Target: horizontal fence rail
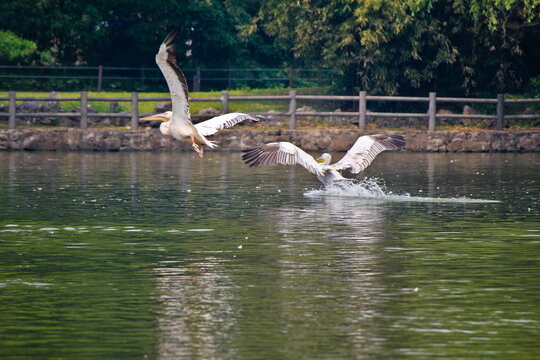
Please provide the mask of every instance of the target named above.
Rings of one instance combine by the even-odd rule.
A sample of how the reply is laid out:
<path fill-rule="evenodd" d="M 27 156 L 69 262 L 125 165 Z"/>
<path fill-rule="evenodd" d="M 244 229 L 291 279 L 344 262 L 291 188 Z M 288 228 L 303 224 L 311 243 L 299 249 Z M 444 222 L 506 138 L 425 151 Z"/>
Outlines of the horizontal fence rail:
<path fill-rule="evenodd" d="M 430 93 L 428 97 L 378 96 L 368 96 L 365 91 L 360 91 L 358 96 L 297 95 L 296 90 L 290 90 L 289 95 L 269 96 L 230 96 L 228 92 L 223 92 L 221 97 L 191 98 L 189 102 L 220 102 L 222 114 L 228 113 L 229 101 L 289 101 L 289 110 L 285 112 L 259 113 L 259 115 L 289 117 L 289 129 L 295 129 L 297 116 L 340 117 L 350 117 L 358 119 L 358 125 L 360 129 L 365 129 L 368 118 L 395 118 L 412 117 L 428 120 L 428 131 L 436 131 L 436 120 L 440 118 L 496 119 L 496 130 L 502 130 L 505 126 L 505 120 L 512 119 L 535 119 L 540 118 L 540 114 L 516 115 L 504 115 L 504 104 L 531 103 L 540 103 L 540 99 L 504 99 L 504 95 L 500 94 L 495 99 L 437 97 L 435 92 Z M 16 92 L 9 92 L 9 97 L 0 97 L 0 101 L 9 101 L 8 112 L 0 112 L 0 118 L 8 118 L 8 129 L 16 129 L 17 118 L 37 117 L 60 118 L 80 117 L 80 128 L 87 129 L 89 118 L 131 118 L 131 129 L 138 130 L 139 118 L 139 102 L 148 101 L 170 101 L 170 97 L 140 97 L 138 92 L 131 93 L 131 97 L 89 97 L 87 92 L 81 92 L 80 96 L 60 97 L 18 96 Z M 46 112 L 17 112 L 16 101 L 79 101 L 81 110 L 77 112 L 62 113 Z M 297 100 L 312 101 L 352 101 L 358 104 L 359 112 L 305 112 L 297 111 Z M 372 112 L 367 110 L 367 101 L 414 102 L 427 103 L 426 113 L 412 113 Z M 469 103 L 492 104 L 496 106 L 496 115 L 472 114 L 443 114 L 437 113 L 437 103 Z M 88 101 L 106 101 L 131 102 L 131 113 L 88 113 Z M 196 118 L 201 116 L 191 115 Z"/>

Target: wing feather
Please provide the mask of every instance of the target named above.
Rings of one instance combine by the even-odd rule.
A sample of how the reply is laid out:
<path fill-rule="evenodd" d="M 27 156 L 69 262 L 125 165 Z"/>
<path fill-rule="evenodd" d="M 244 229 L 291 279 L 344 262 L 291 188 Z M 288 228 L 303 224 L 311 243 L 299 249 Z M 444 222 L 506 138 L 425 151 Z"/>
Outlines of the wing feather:
<path fill-rule="evenodd" d="M 156 63 L 165 77 L 171 96 L 173 116 L 172 122 L 179 121 L 184 121 L 190 123 L 189 100 L 189 95 L 187 81 L 184 74 L 177 66 L 176 59 L 175 45 L 173 42 L 176 32 L 170 32 L 161 45 L 157 54 L 156 55 Z"/>
<path fill-rule="evenodd" d="M 329 166 L 338 171 L 348 169 L 353 173 L 358 173 L 367 168 L 379 153 L 386 150 L 396 150 L 405 146 L 405 139 L 400 135 L 386 135 L 379 134 L 375 135 L 367 135 L 359 137 L 355 143 L 342 159 L 334 164 Z"/>
<path fill-rule="evenodd" d="M 237 124 L 247 120 L 257 121 L 265 119 L 264 117 L 257 115 L 253 115 L 242 113 L 230 113 L 223 115 L 217 116 L 208 120 L 198 123 L 194 125 L 197 130 L 204 136 L 208 136 L 212 135 L 225 128 L 229 128 Z"/>
<path fill-rule="evenodd" d="M 313 157 L 291 143 L 287 142 L 276 142 L 272 143 L 269 143 L 250 149 L 243 151 L 242 159 L 243 159 L 245 163 L 250 165 L 250 167 L 264 165 L 273 165 L 277 164 L 288 165 L 301 165 L 313 174 L 323 176 L 325 171 L 321 165 L 315 161 Z"/>

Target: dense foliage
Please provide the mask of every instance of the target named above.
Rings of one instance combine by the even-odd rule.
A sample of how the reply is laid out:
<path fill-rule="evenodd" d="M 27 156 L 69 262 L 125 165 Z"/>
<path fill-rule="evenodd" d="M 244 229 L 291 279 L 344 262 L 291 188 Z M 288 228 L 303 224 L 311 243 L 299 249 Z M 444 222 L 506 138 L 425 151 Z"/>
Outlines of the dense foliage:
<path fill-rule="evenodd" d="M 0 64 L 30 64 L 55 63 L 61 65 L 153 66 L 156 47 L 170 29 L 178 29 L 178 63 L 185 67 L 283 67 L 332 68 L 341 74 L 337 86 L 350 92 L 364 89 L 371 93 L 410 94 L 434 91 L 450 95 L 504 92 L 539 92 L 540 74 L 540 0 L 304 0 L 292 1 L 270 0 L 167 0 L 163 1 L 123 0 L 66 1 L 61 0 L 4 0 L 0 6 Z"/>

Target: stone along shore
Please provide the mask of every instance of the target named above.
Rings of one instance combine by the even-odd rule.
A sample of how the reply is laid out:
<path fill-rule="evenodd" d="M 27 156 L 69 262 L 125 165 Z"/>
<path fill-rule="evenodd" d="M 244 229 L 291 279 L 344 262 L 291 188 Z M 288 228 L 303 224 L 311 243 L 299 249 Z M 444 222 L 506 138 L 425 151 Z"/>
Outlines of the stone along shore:
<path fill-rule="evenodd" d="M 307 151 L 346 151 L 360 135 L 379 133 L 391 133 L 403 135 L 407 141 L 406 150 L 418 152 L 426 151 L 433 152 L 492 152 L 496 151 L 507 152 L 511 151 L 534 152 L 540 151 L 540 131 L 503 131 L 481 130 L 457 131 L 364 131 L 348 129 L 276 130 L 228 129 L 211 138 L 219 143 L 218 151 L 238 151 L 269 142 L 282 141 L 289 141 Z M 91 129 L 85 130 L 71 128 L 67 129 L 0 129 L 0 150 L 35 150 L 58 151 L 156 151 L 191 150 L 191 144 L 182 142 L 161 135 L 158 129 L 147 128 L 136 130 Z"/>

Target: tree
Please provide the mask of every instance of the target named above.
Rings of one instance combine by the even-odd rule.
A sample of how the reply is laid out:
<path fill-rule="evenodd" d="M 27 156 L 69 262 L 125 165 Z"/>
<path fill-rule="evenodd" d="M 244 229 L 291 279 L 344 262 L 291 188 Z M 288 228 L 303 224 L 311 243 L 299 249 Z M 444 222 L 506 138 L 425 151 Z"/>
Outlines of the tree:
<path fill-rule="evenodd" d="M 0 31 L 0 64 L 9 65 L 15 65 L 39 63 L 44 64 L 49 64 L 54 61 L 48 52 L 41 52 L 37 50 L 37 46 L 34 42 L 21 38 L 9 31 Z"/>
<path fill-rule="evenodd" d="M 206 67 L 221 67 L 256 63 L 259 56 L 258 48 L 263 48 L 267 45 L 258 39 L 243 40 L 239 38 L 237 26 L 244 20 L 250 18 L 250 12 L 258 12 L 258 2 L 251 0 L 167 0 L 163 1 L 131 0 L 103 0 L 83 1 L 47 0 L 5 0 L 0 3 L 0 23 L 2 27 L 36 43 L 39 49 L 49 49 L 59 64 L 68 65 L 79 64 L 121 66 L 153 66 L 155 54 L 161 41 L 170 30 L 177 29 L 177 55 L 179 64 Z"/>
<path fill-rule="evenodd" d="M 375 93 L 387 94 L 425 92 L 431 90 L 441 90 L 453 94 L 506 89 L 518 89 L 528 69 L 520 66 L 538 55 L 538 46 L 527 45 L 527 38 L 538 32 L 538 0 L 458 0 L 454 1 L 422 0 L 362 0 L 307 0 L 285 3 L 278 0 L 267 0 L 263 4 L 260 11 L 244 29 L 244 33 L 255 33 L 261 29 L 274 39 L 276 45 L 303 66 L 328 67 L 341 72 L 344 86 L 350 91 L 362 89 Z"/>

